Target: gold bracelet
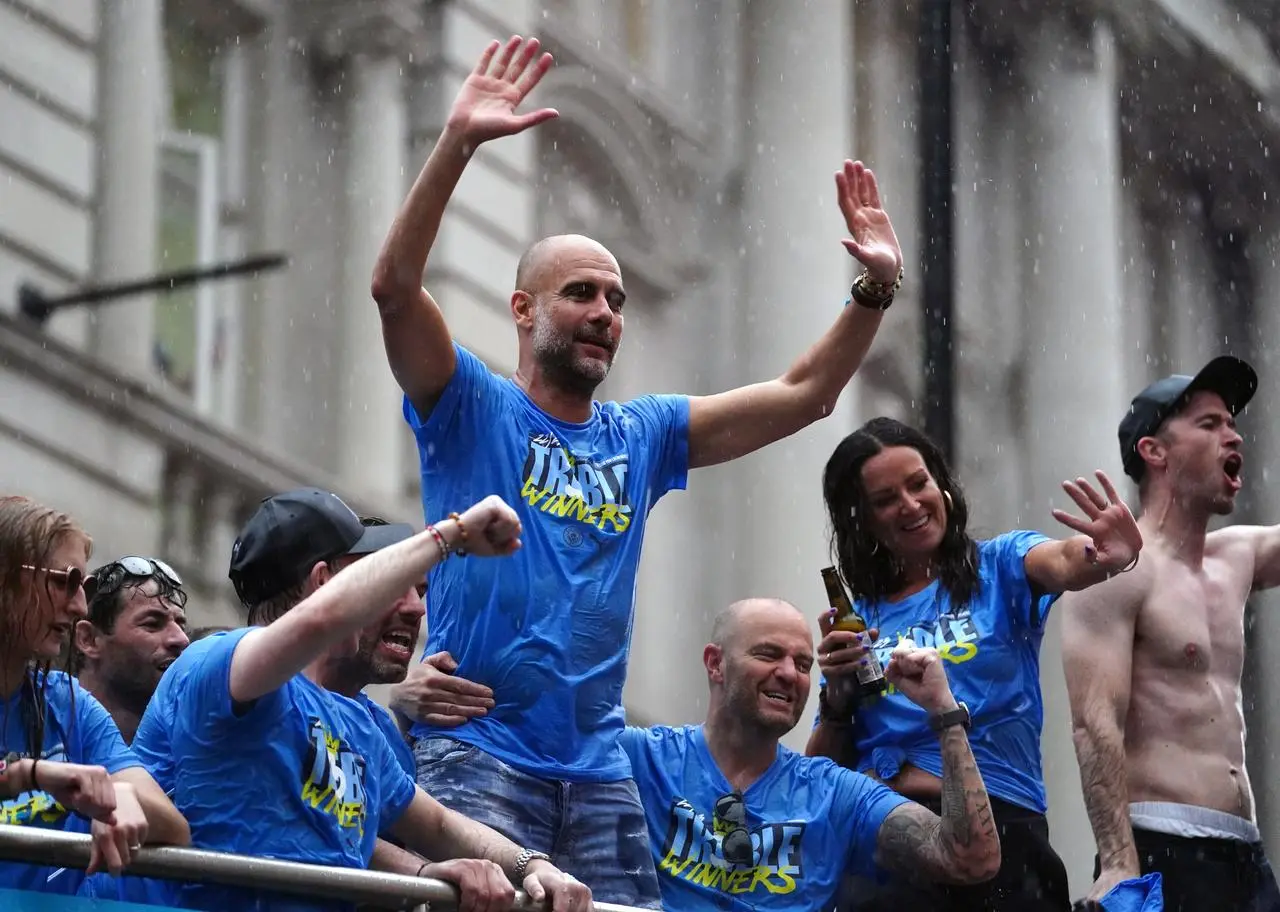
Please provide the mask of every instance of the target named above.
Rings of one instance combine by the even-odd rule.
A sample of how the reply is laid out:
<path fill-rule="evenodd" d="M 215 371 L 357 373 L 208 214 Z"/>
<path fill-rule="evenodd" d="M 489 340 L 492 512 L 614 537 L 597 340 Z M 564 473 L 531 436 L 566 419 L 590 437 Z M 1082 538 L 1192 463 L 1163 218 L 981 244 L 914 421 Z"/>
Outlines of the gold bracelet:
<path fill-rule="evenodd" d="M 901 266 L 897 278 L 891 282 L 881 282 L 870 277 L 869 272 L 865 269 L 854 281 L 850 291 L 851 298 L 861 306 L 886 311 L 892 302 L 904 279 L 905 270 Z"/>

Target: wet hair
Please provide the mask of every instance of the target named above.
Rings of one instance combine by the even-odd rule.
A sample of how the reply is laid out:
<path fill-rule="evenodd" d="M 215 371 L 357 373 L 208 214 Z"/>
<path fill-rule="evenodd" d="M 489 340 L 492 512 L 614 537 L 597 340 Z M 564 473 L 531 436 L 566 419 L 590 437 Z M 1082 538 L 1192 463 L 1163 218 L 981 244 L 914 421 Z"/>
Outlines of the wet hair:
<path fill-rule="evenodd" d="M 153 582 L 156 590 L 151 596 L 185 609 L 189 596 L 181 584 L 173 582 L 164 572 L 154 572 L 148 576 L 138 576 L 124 571 L 118 562 L 113 561 L 100 567 L 91 574 L 85 593 L 92 591 L 87 603 L 87 622 L 100 632 L 110 636 L 113 632 L 131 594 Z M 70 647 L 69 670 L 78 675 L 84 670 L 88 660 L 78 647 L 73 633 Z"/>
<path fill-rule="evenodd" d="M 48 574 L 34 573 L 24 567 L 48 568 L 50 557 L 66 538 L 75 537 L 83 541 L 87 558 L 91 549 L 91 539 L 69 515 L 21 496 L 2 496 L 0 500 L 0 645 L 8 654 L 3 657 L 11 662 L 22 661 L 26 666 L 19 697 L 19 704 L 29 752 L 38 758 L 43 746 L 47 711 L 48 672 L 52 663 L 14 652 L 23 643 L 29 643 L 38 630 L 41 619 L 37 610 L 37 585 L 43 584 L 51 601 L 54 585 Z M 0 720 L 0 731 L 8 731 L 8 718 Z M 12 748 L 4 743 L 0 752 L 7 752 Z M 64 649 L 64 654 L 70 662 L 70 649 Z"/>
<path fill-rule="evenodd" d="M 189 643 L 193 644 L 203 639 L 218 633 L 231 632 L 234 628 L 229 626 L 217 625 L 210 625 L 198 627 L 190 631 L 188 635 Z"/>
<path fill-rule="evenodd" d="M 111 634 L 132 592 L 144 587 L 149 583 L 155 583 L 155 597 L 184 609 L 189 598 L 184 588 L 171 580 L 163 573 L 155 573 L 144 577 L 126 573 L 114 563 L 100 568 L 92 575 L 100 581 L 87 605 L 87 620 L 103 633 Z"/>
<path fill-rule="evenodd" d="M 945 535 L 938 549 L 935 571 L 941 588 L 948 593 L 954 610 L 970 601 L 979 586 L 976 543 L 967 533 L 968 510 L 966 499 L 939 447 L 924 432 L 889 417 L 874 418 L 845 438 L 837 447 L 826 464 L 823 477 L 823 495 L 831 526 L 831 553 L 854 598 L 872 608 L 904 586 L 903 571 L 889 550 L 874 535 L 867 520 L 874 514 L 862 480 L 862 469 L 868 460 L 888 447 L 908 447 L 917 451 L 940 490 L 949 497 Z"/>

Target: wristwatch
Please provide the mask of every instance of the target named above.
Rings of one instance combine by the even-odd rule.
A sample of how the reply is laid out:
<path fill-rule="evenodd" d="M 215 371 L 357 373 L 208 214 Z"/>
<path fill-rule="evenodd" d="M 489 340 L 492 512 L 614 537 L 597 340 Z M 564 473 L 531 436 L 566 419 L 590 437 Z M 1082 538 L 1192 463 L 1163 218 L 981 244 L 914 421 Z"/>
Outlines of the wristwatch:
<path fill-rule="evenodd" d="M 522 883 L 526 875 L 527 868 L 533 860 L 538 859 L 549 861 L 551 860 L 549 855 L 525 848 L 521 851 L 517 857 L 515 864 L 515 882 Z"/>
<path fill-rule="evenodd" d="M 928 720 L 931 729 L 939 733 L 950 727 L 958 725 L 963 727 L 967 731 L 971 726 L 971 721 L 969 709 L 965 703 L 960 702 L 955 709 L 946 712 L 930 714 Z"/>

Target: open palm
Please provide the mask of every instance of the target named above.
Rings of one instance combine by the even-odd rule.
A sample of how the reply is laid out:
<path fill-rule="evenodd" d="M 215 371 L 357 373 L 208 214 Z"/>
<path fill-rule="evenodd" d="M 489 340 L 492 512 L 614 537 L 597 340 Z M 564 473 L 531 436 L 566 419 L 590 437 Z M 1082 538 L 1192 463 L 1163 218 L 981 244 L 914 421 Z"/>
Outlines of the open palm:
<path fill-rule="evenodd" d="M 892 282 L 896 280 L 902 265 L 901 248 L 887 213 L 882 208 L 876 179 L 872 171 L 864 166 L 862 162 L 846 160 L 842 170 L 836 173 L 837 201 L 851 237 L 842 241 L 847 250 L 867 268 L 870 278 L 878 282 Z"/>
<path fill-rule="evenodd" d="M 448 120 L 449 127 L 460 130 L 473 146 L 495 138 L 516 134 L 559 115 L 554 109 L 546 108 L 518 115 L 515 110 L 541 80 L 553 62 L 551 54 L 538 55 L 540 44 L 536 38 L 525 39 L 515 35 L 504 45 L 495 40 L 487 46 L 475 68 L 468 76 L 455 99 Z"/>
<path fill-rule="evenodd" d="M 1143 544 L 1142 534 L 1133 515 L 1105 473 L 1099 470 L 1095 473 L 1105 493 L 1106 498 L 1082 477 L 1075 480 L 1063 482 L 1063 488 L 1085 515 L 1085 520 L 1056 508 L 1052 512 L 1056 520 L 1081 534 L 1091 537 L 1095 563 L 1114 572 L 1124 569 L 1138 556 Z"/>

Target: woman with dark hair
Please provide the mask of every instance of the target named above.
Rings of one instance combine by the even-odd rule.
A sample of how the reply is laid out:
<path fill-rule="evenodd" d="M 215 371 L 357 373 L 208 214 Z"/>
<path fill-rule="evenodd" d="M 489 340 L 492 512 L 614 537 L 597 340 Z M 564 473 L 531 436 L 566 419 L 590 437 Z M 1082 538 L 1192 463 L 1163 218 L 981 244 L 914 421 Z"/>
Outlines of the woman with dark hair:
<path fill-rule="evenodd" d="M 849 436 L 835 449 L 824 471 L 824 496 L 832 528 L 832 551 L 858 610 L 872 628 L 865 635 L 831 629 L 831 615 L 824 616 L 818 662 L 826 681 L 848 680 L 871 653 L 886 665 L 894 648 L 905 640 L 936 649 L 945 666 L 1000 830 L 1003 864 L 995 879 L 979 886 L 949 886 L 883 873 L 875 883 L 859 885 L 843 909 L 924 908 L 946 910 L 1069 910 L 1066 868 L 1049 843 L 1040 749 L 1043 706 L 1039 683 L 1039 649 L 1049 606 L 1060 592 L 1085 588 L 1135 565 L 1143 541 L 1135 520 L 1104 473 L 1097 473 L 1103 494 L 1082 478 L 1062 485 L 1085 518 L 1054 509 L 1053 518 L 1080 534 L 1058 541 L 1032 531 L 1014 531 L 981 541 L 969 536 L 967 501 L 941 451 L 924 433 L 890 418 L 876 418 Z M 829 691 L 823 684 L 818 723 L 807 750 L 877 778 L 911 799 L 941 810 L 941 751 L 932 725 L 946 721 L 934 719 L 893 691 L 854 707 L 841 690 Z"/>
<path fill-rule="evenodd" d="M 0 736 L 0 823 L 92 833 L 93 843 L 90 871 L 105 868 L 118 873 L 144 841 L 186 845 L 191 837 L 185 821 L 125 745 L 116 726 L 104 708 L 69 675 L 50 666 L 63 652 L 75 622 L 87 616 L 83 584 L 91 540 L 69 516 L 23 497 L 0 497 L 0 698 L 3 702 Z M 34 863 L 0 862 L 0 889 L 75 894 L 84 872 L 50 868 Z"/>

